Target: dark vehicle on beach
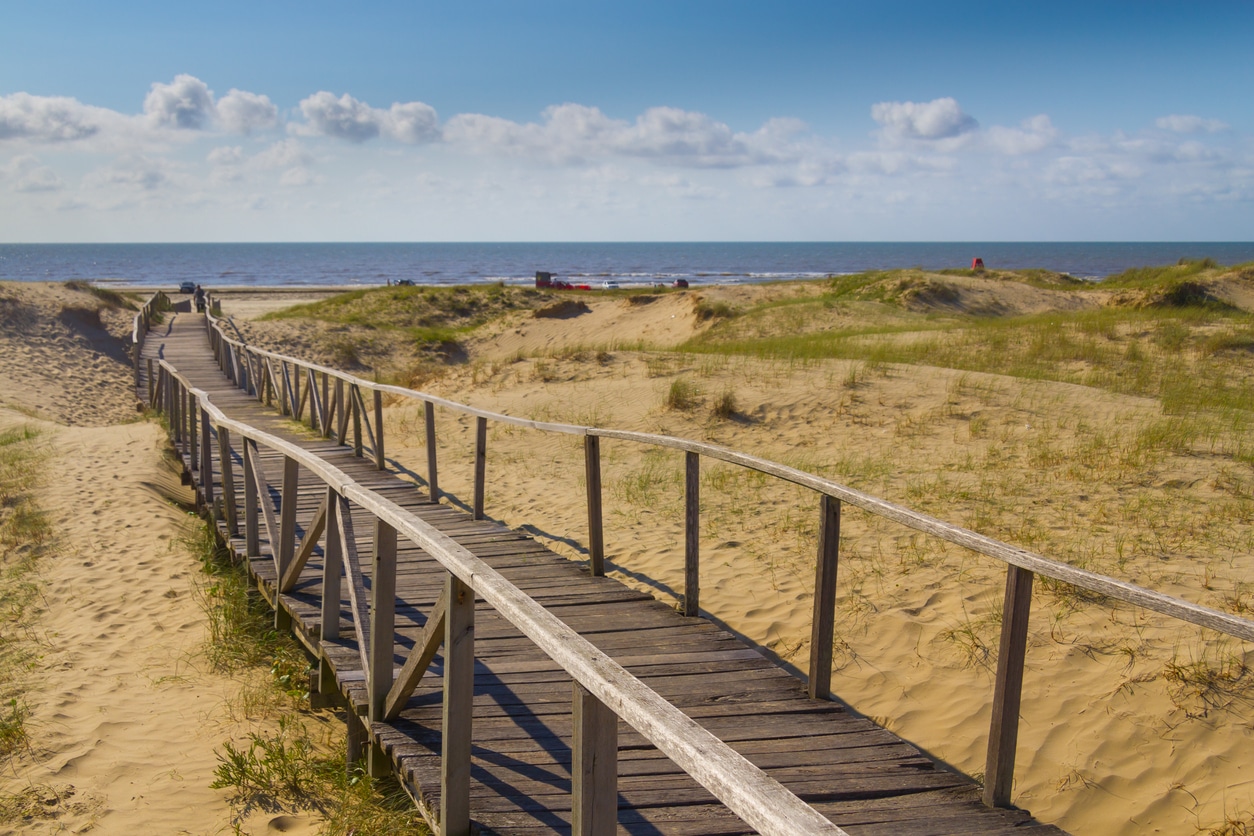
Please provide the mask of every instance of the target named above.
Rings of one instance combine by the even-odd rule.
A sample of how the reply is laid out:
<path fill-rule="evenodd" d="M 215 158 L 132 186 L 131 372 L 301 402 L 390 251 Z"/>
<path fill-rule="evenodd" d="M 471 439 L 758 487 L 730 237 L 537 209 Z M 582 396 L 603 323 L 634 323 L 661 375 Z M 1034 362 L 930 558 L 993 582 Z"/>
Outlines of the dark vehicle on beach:
<path fill-rule="evenodd" d="M 685 279 L 680 278 L 673 281 L 671 287 L 676 288 L 689 288 L 689 282 Z"/>
<path fill-rule="evenodd" d="M 194 282 L 187 281 L 181 283 L 179 287 L 179 292 L 185 294 L 191 294 L 195 292 L 196 286 Z"/>
<path fill-rule="evenodd" d="M 414 286 L 414 282 L 409 279 L 401 279 L 396 282 L 396 286 Z"/>

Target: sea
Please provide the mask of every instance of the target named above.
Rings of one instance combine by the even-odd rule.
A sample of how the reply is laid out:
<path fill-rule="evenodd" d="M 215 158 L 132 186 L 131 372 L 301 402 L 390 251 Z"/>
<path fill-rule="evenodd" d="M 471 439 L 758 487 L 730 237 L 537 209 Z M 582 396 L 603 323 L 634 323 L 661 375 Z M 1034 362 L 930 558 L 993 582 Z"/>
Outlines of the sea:
<path fill-rule="evenodd" d="M 1225 265 L 1254 261 L 1254 243 L 1021 242 L 871 243 L 846 242 L 690 243 L 188 243 L 146 244 L 0 244 L 0 279 L 24 281 L 86 280 L 106 285 L 171 286 L 188 280 L 206 286 L 308 287 L 331 286 L 375 286 L 404 281 L 425 285 L 531 284 L 538 270 L 575 283 L 616 282 L 623 286 L 686 280 L 692 285 L 766 282 L 912 267 L 932 269 L 969 267 L 979 257 L 989 269 L 1041 268 L 1095 280 L 1135 267 L 1173 264 L 1182 259 L 1210 258 Z"/>

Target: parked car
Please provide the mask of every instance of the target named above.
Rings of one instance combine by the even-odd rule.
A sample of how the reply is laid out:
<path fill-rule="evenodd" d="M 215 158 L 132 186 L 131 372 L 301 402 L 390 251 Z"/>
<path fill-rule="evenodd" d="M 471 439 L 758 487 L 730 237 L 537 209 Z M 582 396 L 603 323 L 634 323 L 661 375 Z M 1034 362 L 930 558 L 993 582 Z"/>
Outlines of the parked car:
<path fill-rule="evenodd" d="M 396 286 L 414 286 L 414 282 L 410 279 L 401 279 L 396 282 Z"/>
<path fill-rule="evenodd" d="M 191 294 L 195 292 L 196 284 L 190 281 L 185 281 L 180 284 L 179 288 L 179 292 L 185 294 Z"/>
<path fill-rule="evenodd" d="M 685 279 L 680 278 L 673 281 L 671 287 L 676 288 L 689 288 L 689 282 Z"/>
<path fill-rule="evenodd" d="M 603 281 L 601 287 L 605 290 L 615 290 L 620 289 L 620 285 L 614 281 Z"/>

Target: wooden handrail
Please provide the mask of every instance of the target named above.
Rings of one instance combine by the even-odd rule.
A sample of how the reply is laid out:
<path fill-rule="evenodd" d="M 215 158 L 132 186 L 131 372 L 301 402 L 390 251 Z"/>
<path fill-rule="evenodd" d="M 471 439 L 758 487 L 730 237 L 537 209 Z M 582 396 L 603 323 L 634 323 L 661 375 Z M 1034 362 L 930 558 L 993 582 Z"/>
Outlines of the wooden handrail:
<path fill-rule="evenodd" d="M 1067 564 L 995 539 L 790 466 L 714 444 L 658 434 L 530 420 L 472 407 L 432 395 L 388 384 L 379 384 L 340 371 L 240 343 L 223 336 L 223 341 L 261 356 L 296 364 L 363 389 L 417 400 L 467 415 L 541 431 L 622 440 L 701 455 L 754 470 L 812 490 L 913 529 L 998 560 L 1077 587 L 1249 641 L 1254 641 L 1254 622 L 1221 611 Z"/>
<path fill-rule="evenodd" d="M 343 499 L 370 512 L 378 522 L 417 545 L 470 590 L 509 621 L 589 693 L 646 738 L 749 825 L 767 836 L 846 833 L 681 711 L 527 595 L 480 558 L 419 517 L 355 481 L 349 475 L 293 443 L 228 417 L 214 405 L 206 392 L 195 387 L 168 361 L 158 362 L 163 374 L 196 403 L 215 429 L 224 429 L 242 442 L 263 445 L 305 468 Z M 371 717 L 384 713 L 389 689 L 392 673 L 391 642 L 386 642 L 388 664 L 380 665 L 377 651 L 366 670 L 371 695 L 382 694 Z M 341 533 L 346 515 L 340 513 Z M 348 546 L 348 538 L 341 537 L 342 546 Z M 380 645 L 378 636 L 369 644 Z"/>
<path fill-rule="evenodd" d="M 168 298 L 163 291 L 158 290 L 142 305 L 133 318 L 133 325 L 131 337 L 132 355 L 136 387 L 138 388 L 141 380 L 141 356 L 144 342 L 147 332 L 151 325 L 153 313 L 168 306 Z M 152 400 L 152 392 L 148 400 Z"/>
<path fill-rule="evenodd" d="M 215 315 L 207 318 L 213 337 L 226 351 L 241 352 L 266 364 L 272 359 L 320 374 L 351 392 L 372 391 L 375 396 L 376 463 L 382 468 L 382 416 L 377 407 L 380 394 L 423 401 L 426 421 L 429 492 L 438 501 L 434 412 L 435 406 L 476 418 L 475 515 L 484 514 L 480 497 L 486 454 L 482 439 L 486 420 L 536 430 L 584 437 L 588 514 L 589 567 L 593 575 L 603 574 L 604 550 L 600 495 L 600 439 L 614 439 L 684 452 L 686 461 L 685 568 L 684 613 L 698 614 L 698 520 L 699 457 L 703 456 L 753 470 L 811 490 L 820 495 L 820 530 L 829 534 L 820 538 L 816 567 L 815 615 L 812 624 L 809 693 L 814 698 L 828 698 L 834 625 L 829 610 L 834 608 L 840 509 L 846 504 L 1007 564 L 1007 590 L 985 772 L 985 802 L 993 807 L 1010 804 L 1032 576 L 1040 575 L 1110 598 L 1248 641 L 1254 641 L 1254 621 L 1058 561 L 801 470 L 715 444 L 650 433 L 529 420 L 477 408 L 402 387 L 369 381 L 337 370 L 253 347 L 227 337 Z M 360 395 L 353 400 L 354 448 L 361 456 Z M 340 416 L 338 439 L 343 444 L 346 436 L 345 418 Z"/>

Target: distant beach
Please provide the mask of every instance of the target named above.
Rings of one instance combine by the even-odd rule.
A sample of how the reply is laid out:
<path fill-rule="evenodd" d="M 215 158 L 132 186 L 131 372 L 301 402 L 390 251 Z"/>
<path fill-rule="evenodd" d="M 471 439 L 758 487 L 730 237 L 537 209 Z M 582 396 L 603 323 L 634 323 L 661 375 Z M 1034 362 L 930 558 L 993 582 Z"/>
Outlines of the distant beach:
<path fill-rule="evenodd" d="M 275 287 L 376 286 L 403 281 L 426 285 L 530 283 L 538 269 L 578 281 L 613 281 L 628 284 L 684 279 L 695 285 L 756 283 L 910 267 L 933 269 L 965 267 L 977 256 L 991 269 L 1040 268 L 1096 280 L 1132 267 L 1174 263 L 1182 258 L 1211 258 L 1224 265 L 1254 261 L 1254 243 L 1181 242 L 1173 243 L 1044 243 L 968 242 L 946 243 L 817 243 L 245 243 L 181 244 L 0 244 L 0 280 L 59 281 L 74 279 L 148 287 L 191 281 L 210 287 L 239 286 Z"/>

